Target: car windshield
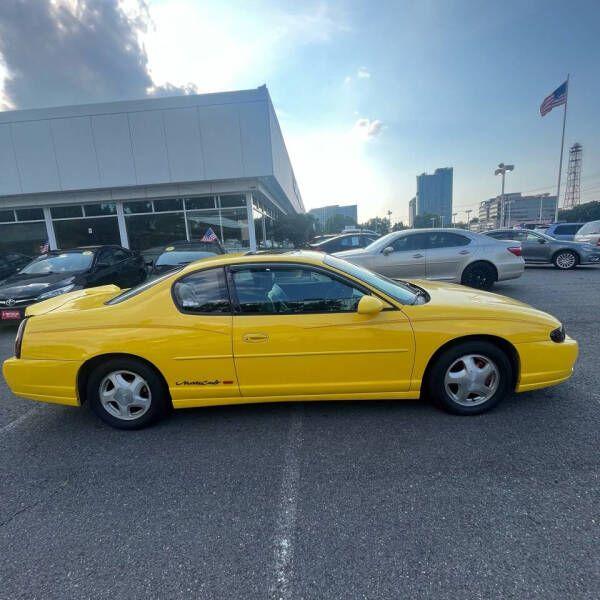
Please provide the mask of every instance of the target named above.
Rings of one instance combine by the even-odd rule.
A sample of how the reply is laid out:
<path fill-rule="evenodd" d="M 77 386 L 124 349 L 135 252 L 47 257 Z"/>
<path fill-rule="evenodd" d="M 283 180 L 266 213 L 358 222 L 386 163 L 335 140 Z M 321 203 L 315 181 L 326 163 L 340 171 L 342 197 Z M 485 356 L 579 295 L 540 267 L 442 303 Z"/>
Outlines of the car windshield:
<path fill-rule="evenodd" d="M 600 233 L 600 221 L 593 221 L 587 223 L 581 227 L 577 233 L 580 235 Z"/>
<path fill-rule="evenodd" d="M 167 251 L 161 254 L 156 261 L 156 266 L 173 266 L 183 264 L 187 264 L 191 262 L 216 255 L 216 252 L 205 250 L 175 250 L 171 251 Z"/>
<path fill-rule="evenodd" d="M 20 272 L 23 274 L 37 274 L 41 275 L 46 274 L 83 272 L 90 268 L 95 254 L 90 250 L 79 252 L 66 252 L 58 254 L 44 255 L 36 259 L 24 267 Z"/>
<path fill-rule="evenodd" d="M 125 291 L 109 300 L 104 304 L 109 305 L 114 305 L 129 299 L 149 289 L 182 270 L 183 266 L 176 268 L 163 275 L 148 279 L 141 284 Z"/>
<path fill-rule="evenodd" d="M 398 237 L 398 232 L 391 232 L 371 242 L 366 248 L 368 250 L 372 248 L 376 243 L 378 247 L 386 248 L 385 247 Z"/>
<path fill-rule="evenodd" d="M 407 284 L 396 281 L 344 260 L 333 256 L 327 255 L 324 259 L 325 264 L 331 266 L 364 282 L 378 290 L 395 299 L 402 304 L 407 305 L 411 305 L 416 303 L 419 297 L 419 293 L 415 291 Z"/>

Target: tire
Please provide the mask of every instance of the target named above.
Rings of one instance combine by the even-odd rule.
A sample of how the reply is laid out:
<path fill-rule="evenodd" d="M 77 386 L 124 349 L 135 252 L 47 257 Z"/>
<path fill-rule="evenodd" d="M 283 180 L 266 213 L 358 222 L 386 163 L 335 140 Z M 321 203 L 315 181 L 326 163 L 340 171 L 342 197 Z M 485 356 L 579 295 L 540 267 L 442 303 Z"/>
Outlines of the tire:
<path fill-rule="evenodd" d="M 438 356 L 427 372 L 427 379 L 423 386 L 429 398 L 448 412 L 459 415 L 477 415 L 490 410 L 512 391 L 514 378 L 511 362 L 505 352 L 493 343 L 481 340 L 465 342 L 451 347 Z"/>
<path fill-rule="evenodd" d="M 563 250 L 558 250 L 553 257 L 552 261 L 555 267 L 561 270 L 570 270 L 576 268 L 579 262 L 579 258 L 577 254 L 570 250 L 567 249 Z"/>
<path fill-rule="evenodd" d="M 461 280 L 461 284 L 474 288 L 487 290 L 492 288 L 497 278 L 496 269 L 490 263 L 482 262 L 477 262 L 469 265 L 464 270 Z"/>
<path fill-rule="evenodd" d="M 142 361 L 130 358 L 113 358 L 100 365 L 91 373 L 87 383 L 87 398 L 93 411 L 105 422 L 115 428 L 129 430 L 138 429 L 148 426 L 167 414 L 170 407 L 170 403 L 165 383 L 154 369 Z"/>

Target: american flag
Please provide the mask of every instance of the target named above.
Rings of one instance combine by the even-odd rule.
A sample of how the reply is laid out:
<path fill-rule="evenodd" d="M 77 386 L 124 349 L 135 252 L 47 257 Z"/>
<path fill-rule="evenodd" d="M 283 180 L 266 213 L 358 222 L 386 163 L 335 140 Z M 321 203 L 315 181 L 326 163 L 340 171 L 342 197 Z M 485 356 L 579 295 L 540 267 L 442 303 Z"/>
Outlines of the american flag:
<path fill-rule="evenodd" d="M 549 113 L 553 108 L 561 105 L 566 104 L 568 92 L 568 81 L 566 81 L 555 90 L 555 91 L 545 98 L 540 107 L 540 113 L 542 117 Z"/>
<path fill-rule="evenodd" d="M 42 244 L 41 244 L 39 248 L 40 254 L 45 254 L 49 252 L 49 243 L 50 242 L 46 241 Z"/>
<path fill-rule="evenodd" d="M 204 235 L 201 240 L 203 242 L 214 242 L 218 240 L 218 238 L 213 229 L 209 227 L 206 231 Z"/>

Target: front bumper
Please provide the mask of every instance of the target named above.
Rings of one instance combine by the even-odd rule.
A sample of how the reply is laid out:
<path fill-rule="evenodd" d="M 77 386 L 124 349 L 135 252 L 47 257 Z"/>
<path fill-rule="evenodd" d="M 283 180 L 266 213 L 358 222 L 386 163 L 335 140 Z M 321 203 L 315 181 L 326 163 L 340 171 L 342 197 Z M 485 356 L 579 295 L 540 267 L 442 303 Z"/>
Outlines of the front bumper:
<path fill-rule="evenodd" d="M 582 253 L 580 259 L 580 264 L 600 264 L 600 252 L 591 252 L 587 253 Z"/>
<path fill-rule="evenodd" d="M 520 344 L 516 346 L 519 355 L 520 365 L 520 375 L 516 390 L 518 392 L 528 391 L 557 385 L 571 377 L 578 354 L 578 343 L 567 335 L 563 343 L 556 343 L 552 341 L 532 342 Z"/>
<path fill-rule="evenodd" d="M 11 391 L 18 396 L 44 402 L 75 406 L 79 406 L 76 383 L 80 362 L 73 361 L 19 359 L 13 357 L 6 360 L 3 364 L 3 375 Z"/>

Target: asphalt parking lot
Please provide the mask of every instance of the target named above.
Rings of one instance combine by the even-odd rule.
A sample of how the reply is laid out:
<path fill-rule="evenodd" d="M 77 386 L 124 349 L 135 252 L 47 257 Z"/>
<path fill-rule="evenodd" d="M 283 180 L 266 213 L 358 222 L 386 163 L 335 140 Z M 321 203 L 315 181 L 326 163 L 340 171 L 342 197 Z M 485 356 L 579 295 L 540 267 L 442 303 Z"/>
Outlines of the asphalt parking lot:
<path fill-rule="evenodd" d="M 541 267 L 528 269 L 520 280 L 503 283 L 496 290 L 555 314 L 579 342 L 581 353 L 573 379 L 559 387 L 512 397 L 488 414 L 469 418 L 453 417 L 420 402 L 353 402 L 242 406 L 181 411 L 156 427 L 132 433 L 116 431 L 100 423 L 87 411 L 35 404 L 12 396 L 2 381 L 0 385 L 0 599 L 132 598 L 597 598 L 600 587 L 600 469 L 600 269 L 592 267 L 563 272 Z M 11 355 L 14 328 L 0 331 L 1 358 Z"/>

